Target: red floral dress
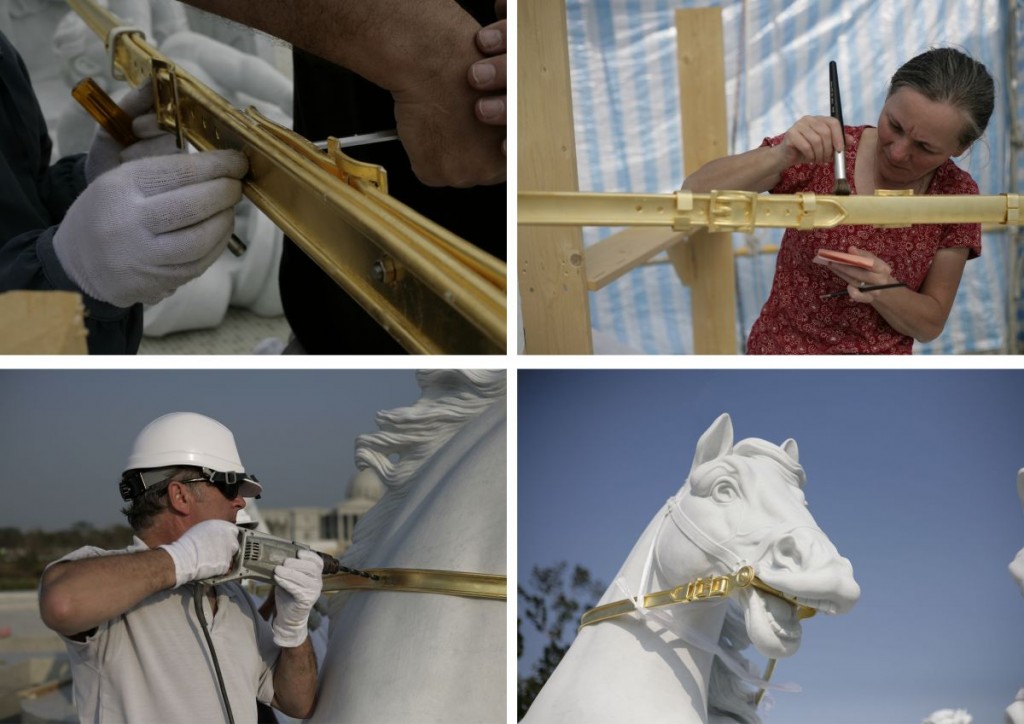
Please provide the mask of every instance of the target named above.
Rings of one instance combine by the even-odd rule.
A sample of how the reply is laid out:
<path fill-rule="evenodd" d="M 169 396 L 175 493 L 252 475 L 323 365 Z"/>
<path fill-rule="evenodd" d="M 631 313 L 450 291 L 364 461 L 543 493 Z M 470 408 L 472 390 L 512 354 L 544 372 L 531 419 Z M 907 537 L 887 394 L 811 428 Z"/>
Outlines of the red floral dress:
<path fill-rule="evenodd" d="M 909 228 L 885 229 L 859 225 L 807 231 L 788 229 L 783 236 L 770 295 L 751 331 L 747 345 L 747 354 L 911 354 L 913 338 L 895 331 L 871 305 L 850 300 L 848 296 L 821 300 L 821 295 L 843 290 L 847 285 L 826 267 L 812 262 L 819 248 L 845 252 L 852 245 L 871 252 L 891 265 L 893 277 L 915 291 L 922 286 L 937 249 L 967 246 L 970 259 L 981 254 L 980 224 L 916 225 Z M 800 164 L 787 169 L 771 193 L 786 194 L 805 192 L 832 194 L 834 182 L 833 164 Z M 950 160 L 937 169 L 925 194 L 930 195 L 954 195 L 979 194 L 974 179 Z M 854 141 L 846 149 L 847 176 L 853 194 L 857 148 L 865 126 L 845 128 Z M 764 140 L 762 146 L 776 146 L 784 139 L 782 135 Z"/>

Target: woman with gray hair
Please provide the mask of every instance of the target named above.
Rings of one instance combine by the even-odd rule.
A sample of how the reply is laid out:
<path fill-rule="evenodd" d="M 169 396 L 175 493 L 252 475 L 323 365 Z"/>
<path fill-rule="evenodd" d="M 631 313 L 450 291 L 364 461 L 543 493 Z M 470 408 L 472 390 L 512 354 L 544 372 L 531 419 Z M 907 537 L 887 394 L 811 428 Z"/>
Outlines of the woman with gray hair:
<path fill-rule="evenodd" d="M 954 301 L 966 261 L 981 254 L 980 224 L 944 224 L 882 229 L 869 226 L 845 226 L 807 231 L 788 229 L 783 237 L 771 292 L 747 340 L 748 354 L 911 354 L 914 340 L 931 341 L 942 332 Z M 956 48 L 934 48 L 908 61 L 893 75 L 877 126 L 843 126 L 835 117 L 805 116 L 782 135 L 765 139 L 758 149 L 709 162 L 686 179 L 682 188 L 697 192 L 731 189 L 788 194 L 807 192 L 831 195 L 835 190 L 834 154 L 843 153 L 851 192 L 870 196 L 877 190 L 906 189 L 915 195 L 978 194 L 978 186 L 969 174 L 954 165 L 952 158 L 964 154 L 986 129 L 994 107 L 994 83 L 985 66 Z M 821 249 L 855 255 L 854 264 L 823 260 L 818 254 Z"/>

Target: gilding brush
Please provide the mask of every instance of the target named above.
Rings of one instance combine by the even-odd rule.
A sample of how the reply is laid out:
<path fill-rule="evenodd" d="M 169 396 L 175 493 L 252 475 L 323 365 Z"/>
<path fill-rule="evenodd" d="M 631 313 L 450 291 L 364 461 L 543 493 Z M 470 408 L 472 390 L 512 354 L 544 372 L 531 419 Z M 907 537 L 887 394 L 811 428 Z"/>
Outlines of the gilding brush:
<path fill-rule="evenodd" d="M 850 196 L 850 187 L 846 177 L 845 158 L 845 131 L 842 114 L 840 93 L 839 89 L 836 62 L 831 60 L 829 64 L 830 86 L 830 108 L 831 116 L 839 121 L 840 128 L 843 139 L 842 146 L 834 152 L 834 164 L 835 174 L 834 195 Z"/>

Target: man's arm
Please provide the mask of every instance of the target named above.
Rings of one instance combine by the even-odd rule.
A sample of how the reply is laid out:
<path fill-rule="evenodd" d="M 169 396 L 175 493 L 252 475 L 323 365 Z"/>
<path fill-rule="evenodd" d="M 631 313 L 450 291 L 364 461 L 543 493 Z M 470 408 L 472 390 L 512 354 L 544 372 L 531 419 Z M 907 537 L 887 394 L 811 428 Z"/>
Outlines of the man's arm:
<path fill-rule="evenodd" d="M 311 716 L 315 707 L 317 688 L 317 671 L 314 651 L 308 635 L 304 642 L 298 646 L 280 649 L 280 654 L 274 674 L 274 693 L 273 706 L 288 716 L 299 719 L 305 719 Z"/>
<path fill-rule="evenodd" d="M 184 0 L 191 5 L 266 32 L 318 56 L 347 68 L 393 94 L 399 135 L 411 159 L 414 172 L 425 184 L 463 186 L 504 181 L 506 160 L 500 151 L 505 129 L 481 124 L 473 109 L 480 94 L 466 83 L 469 67 L 486 57 L 477 47 L 475 35 L 481 26 L 453 0 L 262 0 L 258 3 L 241 0 Z"/>
<path fill-rule="evenodd" d="M 176 587 L 187 582 L 225 573 L 238 546 L 237 527 L 223 520 L 207 520 L 190 528 L 174 542 L 149 550 L 100 556 L 56 563 L 43 572 L 40 587 L 40 614 L 46 626 L 71 639 L 90 632 L 101 624 L 129 610 L 156 592 Z"/>
<path fill-rule="evenodd" d="M 88 633 L 103 623 L 125 612 L 156 592 L 173 587 L 176 583 L 175 566 L 171 556 L 162 549 L 58 562 L 44 572 L 41 581 L 39 603 L 42 620 L 48 627 L 69 638 Z"/>

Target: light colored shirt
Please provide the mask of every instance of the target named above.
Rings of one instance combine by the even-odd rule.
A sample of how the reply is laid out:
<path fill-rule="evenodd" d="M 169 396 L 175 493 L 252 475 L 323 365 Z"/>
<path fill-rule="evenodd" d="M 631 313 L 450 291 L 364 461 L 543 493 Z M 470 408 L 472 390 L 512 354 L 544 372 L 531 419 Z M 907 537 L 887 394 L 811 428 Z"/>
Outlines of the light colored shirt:
<path fill-rule="evenodd" d="M 227 719 L 211 654 L 194 608 L 193 593 L 195 584 L 186 584 L 176 589 L 160 591 L 126 612 L 102 624 L 83 643 L 63 637 L 71 660 L 75 704 L 82 722 L 128 722 L 144 724 L 151 722 L 223 722 Z M 235 721 L 256 722 L 256 700 L 270 704 L 274 694 L 273 672 L 278 653 L 270 626 L 261 618 L 252 600 L 236 581 L 217 586 L 217 612 L 213 616 L 207 595 L 201 598 Z M 61 561 L 147 550 L 147 546 L 136 537 L 132 546 L 112 552 L 94 547 L 83 547 L 65 556 Z"/>

